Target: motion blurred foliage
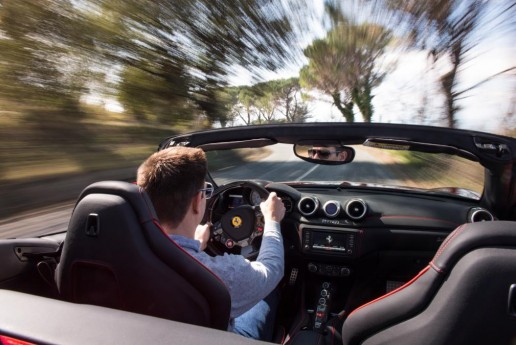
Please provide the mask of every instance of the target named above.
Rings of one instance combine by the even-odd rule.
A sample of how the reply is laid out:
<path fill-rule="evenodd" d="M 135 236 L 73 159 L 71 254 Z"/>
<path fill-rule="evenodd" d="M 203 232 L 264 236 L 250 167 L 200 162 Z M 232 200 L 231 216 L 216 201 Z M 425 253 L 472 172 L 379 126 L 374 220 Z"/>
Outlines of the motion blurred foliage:
<path fill-rule="evenodd" d="M 126 1 L 96 0 L 75 1 L 71 0 L 25 1 L 0 0 L 0 73 L 1 83 L 0 94 L 2 98 L 23 100 L 25 105 L 50 106 L 69 112 L 71 108 L 77 114 L 77 104 L 84 95 L 106 96 L 106 91 L 118 97 L 124 106 L 133 113 L 137 120 L 148 119 L 172 124 L 177 116 L 182 119 L 203 115 L 211 122 L 226 122 L 225 106 L 221 104 L 220 89 L 226 86 L 228 74 L 237 66 L 244 66 L 249 69 L 274 69 L 292 61 L 292 49 L 284 49 L 293 38 L 292 27 L 288 18 L 291 8 L 289 1 L 273 2 L 262 0 L 130 0 Z"/>
<path fill-rule="evenodd" d="M 341 113 L 347 122 L 355 122 L 354 105 L 358 108 L 365 122 L 371 122 L 373 111 L 372 101 L 373 97 L 372 90 L 382 82 L 385 74 L 378 67 L 378 63 L 391 39 L 391 33 L 381 25 L 367 22 L 357 24 L 345 16 L 336 2 L 327 2 L 326 11 L 331 23 L 331 28 L 327 33 L 326 37 L 314 40 L 304 51 L 309 63 L 300 70 L 301 83 L 304 87 L 316 89 L 332 97 L 333 103 Z"/>
<path fill-rule="evenodd" d="M 516 6 L 513 2 L 474 0 L 443 0 L 427 1 L 405 0 L 380 0 L 376 3 L 382 3 L 399 15 L 400 22 L 405 29 L 409 43 L 408 47 L 416 47 L 428 51 L 434 63 L 441 59 L 448 59 L 451 65 L 450 70 L 439 78 L 440 87 L 445 97 L 445 111 L 447 127 L 457 127 L 457 113 L 461 109 L 458 101 L 469 91 L 498 75 L 514 70 L 515 67 L 502 71 L 470 87 L 459 86 L 458 78 L 461 67 L 476 56 L 469 54 L 480 41 L 479 28 L 486 32 L 490 29 L 486 24 L 492 24 L 505 15 L 507 20 L 502 18 L 501 23 L 507 21 L 507 24 L 498 24 L 502 25 L 513 26 Z"/>
<path fill-rule="evenodd" d="M 51 107 L 75 114 L 80 95 L 84 93 L 85 80 L 82 73 L 82 57 L 78 54 L 76 47 L 83 45 L 81 21 L 77 20 L 73 7 L 69 1 L 19 1 L 1 0 L 0 5 L 0 99 L 19 100 L 24 106 L 33 107 L 37 106 L 46 107 Z"/>

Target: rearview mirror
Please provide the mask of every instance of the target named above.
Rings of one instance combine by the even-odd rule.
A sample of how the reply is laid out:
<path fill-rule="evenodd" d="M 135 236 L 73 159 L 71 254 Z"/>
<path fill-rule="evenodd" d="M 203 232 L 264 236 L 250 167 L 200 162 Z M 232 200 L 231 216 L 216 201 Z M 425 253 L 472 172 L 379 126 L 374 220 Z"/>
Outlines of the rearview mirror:
<path fill-rule="evenodd" d="M 296 156 L 306 161 L 314 163 L 330 165 L 337 165 L 349 163 L 354 159 L 355 153 L 354 149 L 337 143 L 320 143 L 306 144 L 294 144 L 294 152 Z"/>

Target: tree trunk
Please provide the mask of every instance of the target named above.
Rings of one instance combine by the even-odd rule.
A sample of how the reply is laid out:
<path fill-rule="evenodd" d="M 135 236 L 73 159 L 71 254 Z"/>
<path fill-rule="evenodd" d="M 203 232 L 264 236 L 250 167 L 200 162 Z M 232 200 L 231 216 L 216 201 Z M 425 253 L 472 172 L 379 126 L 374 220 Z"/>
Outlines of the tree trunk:
<path fill-rule="evenodd" d="M 371 89 L 369 85 L 365 85 L 361 90 L 357 89 L 358 88 L 353 89 L 352 95 L 352 99 L 359 109 L 362 115 L 365 122 L 371 122 L 373 111 L 372 102 Z"/>
<path fill-rule="evenodd" d="M 462 47 L 462 42 L 456 42 L 453 47 L 451 54 L 452 70 L 447 73 L 441 77 L 441 84 L 446 100 L 446 114 L 447 126 L 451 128 L 455 128 L 456 124 L 456 120 L 455 116 L 457 111 L 459 108 L 456 104 L 456 92 L 454 91 L 456 84 L 456 78 L 458 67 L 461 63 Z"/>
<path fill-rule="evenodd" d="M 335 105 L 343 115 L 347 122 L 354 122 L 353 102 L 352 100 L 343 104 L 342 103 L 340 97 L 340 92 L 334 92 L 332 95 L 333 100 Z"/>

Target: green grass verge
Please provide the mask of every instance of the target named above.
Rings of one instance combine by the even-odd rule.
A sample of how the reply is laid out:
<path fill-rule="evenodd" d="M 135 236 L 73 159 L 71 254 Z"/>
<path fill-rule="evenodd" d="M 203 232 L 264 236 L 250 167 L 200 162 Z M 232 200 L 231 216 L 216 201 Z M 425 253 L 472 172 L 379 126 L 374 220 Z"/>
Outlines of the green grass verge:
<path fill-rule="evenodd" d="M 207 152 L 207 156 L 208 164 L 209 171 L 215 171 L 221 169 L 239 165 L 248 162 L 259 160 L 265 157 L 271 153 L 271 150 L 265 147 L 263 148 L 248 148 L 227 150 L 211 151 Z"/>
<path fill-rule="evenodd" d="M 8 121 L 3 113 L 0 129 L 0 183 L 8 183 L 34 179 L 63 174 L 69 174 L 136 166 L 150 154 L 156 150 L 160 141 L 167 137 L 179 133 L 172 127 L 155 127 L 136 123 L 105 121 L 70 121 L 64 117 L 49 115 L 48 119 L 29 120 L 16 114 Z"/>
<path fill-rule="evenodd" d="M 458 187 L 468 189 L 481 194 L 483 190 L 484 172 L 484 168 L 477 163 L 460 157 L 443 154 L 432 154 L 410 151 L 397 151 L 393 150 L 387 152 L 395 162 L 402 166 L 402 172 L 407 178 L 407 180 L 415 180 L 419 181 L 415 186 L 425 188 L 454 187 Z"/>

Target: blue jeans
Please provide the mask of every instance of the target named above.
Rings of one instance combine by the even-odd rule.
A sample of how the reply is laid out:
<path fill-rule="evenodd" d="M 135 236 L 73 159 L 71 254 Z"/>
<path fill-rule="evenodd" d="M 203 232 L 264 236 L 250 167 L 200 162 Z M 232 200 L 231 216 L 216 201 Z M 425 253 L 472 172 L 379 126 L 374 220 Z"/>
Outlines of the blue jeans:
<path fill-rule="evenodd" d="M 275 318 L 277 309 L 279 302 L 279 289 L 276 288 L 264 299 L 259 302 L 248 311 L 234 319 L 233 332 L 244 336 L 250 338 L 267 341 L 271 341 L 273 336 Z"/>

